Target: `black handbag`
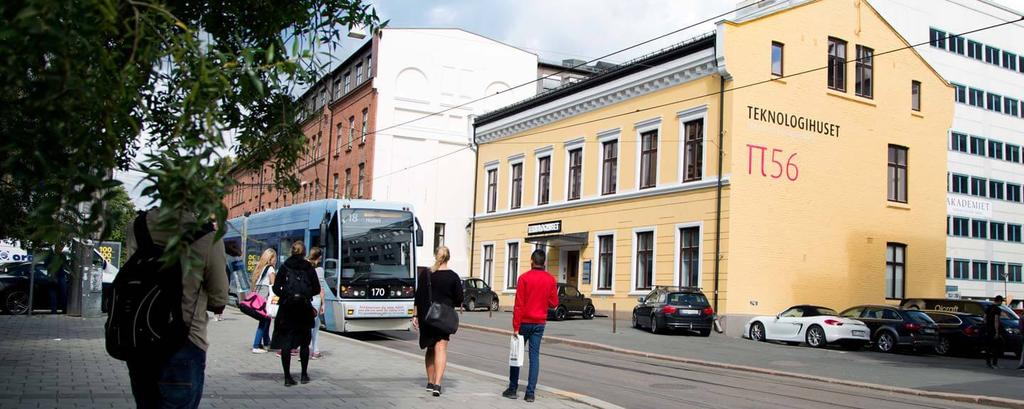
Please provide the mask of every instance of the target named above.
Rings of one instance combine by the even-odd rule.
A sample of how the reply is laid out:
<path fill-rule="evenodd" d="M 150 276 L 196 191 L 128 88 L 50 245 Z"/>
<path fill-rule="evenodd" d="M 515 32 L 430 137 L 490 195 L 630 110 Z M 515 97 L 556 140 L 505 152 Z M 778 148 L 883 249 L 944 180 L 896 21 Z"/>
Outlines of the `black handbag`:
<path fill-rule="evenodd" d="M 452 306 L 433 301 L 432 293 L 431 272 L 427 273 L 428 291 L 428 295 L 430 302 L 429 308 L 424 318 L 426 324 L 446 334 L 451 335 L 457 332 L 459 324 L 459 317 Z"/>

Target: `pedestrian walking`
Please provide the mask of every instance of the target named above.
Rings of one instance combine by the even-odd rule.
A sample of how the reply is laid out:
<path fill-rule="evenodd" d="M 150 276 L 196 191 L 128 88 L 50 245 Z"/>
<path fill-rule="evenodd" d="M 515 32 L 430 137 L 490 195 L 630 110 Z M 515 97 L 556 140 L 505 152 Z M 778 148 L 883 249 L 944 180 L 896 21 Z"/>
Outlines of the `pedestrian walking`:
<path fill-rule="evenodd" d="M 994 303 L 987 308 L 985 314 L 985 321 L 986 357 L 986 364 L 988 368 L 995 369 L 999 368 L 998 361 L 1003 353 L 1003 338 L 1001 334 L 1003 329 L 1001 321 L 1003 297 L 998 295 L 993 299 Z"/>
<path fill-rule="evenodd" d="M 318 312 L 311 307 L 313 295 L 320 293 L 321 289 L 313 266 L 304 258 L 306 251 L 303 242 L 295 241 L 291 248 L 291 256 L 285 261 L 277 272 L 272 289 L 279 298 L 279 307 L 275 322 L 271 345 L 283 352 L 298 348 L 301 367 L 300 383 L 309 383 L 308 364 L 310 353 L 311 332 Z M 290 369 L 291 353 L 281 353 L 281 360 L 285 386 L 292 386 L 297 383 L 291 375 Z"/>
<path fill-rule="evenodd" d="M 207 227 L 196 237 L 187 238 L 193 258 L 200 261 L 191 263 L 189 269 L 181 268 L 180 318 L 188 332 L 183 346 L 169 354 L 169 358 L 156 360 L 155 356 L 163 356 L 162 351 L 153 350 L 145 351 L 135 358 L 127 360 L 132 391 L 138 408 L 198 408 L 203 392 L 208 344 L 207 337 L 207 312 L 222 313 L 228 301 L 228 285 L 225 270 L 225 253 L 223 240 L 215 238 L 212 228 Z M 146 254 L 158 254 L 167 243 L 173 232 L 150 228 L 156 225 L 158 211 L 150 211 L 139 216 L 134 225 L 127 233 L 126 248 L 130 258 L 137 250 Z M 191 215 L 181 215 L 182 223 L 196 221 Z M 135 272 L 128 268 L 118 273 L 127 277 Z M 111 315 L 122 311 L 116 300 Z M 144 271 L 138 273 L 152 275 L 153 271 Z M 108 336 L 108 351 L 113 340 Z M 172 319 L 178 320 L 177 313 L 172 313 Z M 161 273 L 170 273 L 170 270 L 157 270 Z M 161 307 L 150 304 L 146 308 Z M 150 320 L 149 324 L 161 325 Z M 108 320 L 109 327 L 114 320 Z"/>
<path fill-rule="evenodd" d="M 317 315 L 315 319 L 314 326 L 311 331 L 311 359 L 318 359 L 322 357 L 318 347 L 319 321 L 319 316 L 324 313 L 324 304 L 323 306 L 325 282 L 324 281 L 324 270 L 321 265 L 322 257 L 322 250 L 318 247 L 314 247 L 309 250 L 309 255 L 307 259 L 314 268 L 320 288 L 320 292 L 314 296 L 311 303 L 313 308 L 317 311 Z"/>
<path fill-rule="evenodd" d="M 426 390 L 436 397 L 442 394 L 442 379 L 446 368 L 447 358 L 447 347 L 453 332 L 433 326 L 427 316 L 431 308 L 446 308 L 450 317 L 458 318 L 454 313 L 454 306 L 462 304 L 464 295 L 460 276 L 448 268 L 451 253 L 446 246 L 439 246 L 435 252 L 435 262 L 428 272 L 421 273 L 418 278 L 418 283 L 415 295 L 413 325 L 419 332 L 419 347 L 426 350 L 424 361 L 427 377 Z"/>
<path fill-rule="evenodd" d="M 262 254 L 256 266 L 250 279 L 250 285 L 251 291 L 257 293 L 265 300 L 269 300 L 271 296 L 271 288 L 273 284 L 276 273 L 275 267 L 277 263 L 277 252 L 272 248 L 267 248 Z M 259 320 L 252 346 L 252 353 L 257 354 L 267 353 L 271 344 L 270 327 L 272 319 L 269 316 Z"/>
<path fill-rule="evenodd" d="M 527 388 L 523 399 L 532 403 L 535 399 L 535 391 L 540 369 L 540 348 L 549 308 L 557 308 L 558 304 L 557 287 L 553 276 L 545 270 L 546 260 L 546 253 L 542 250 L 535 250 L 531 256 L 531 269 L 518 278 L 513 313 L 513 332 L 524 337 L 529 353 L 529 371 Z M 520 372 L 520 367 L 510 366 L 510 378 L 508 387 L 501 395 L 507 398 L 516 399 Z"/>

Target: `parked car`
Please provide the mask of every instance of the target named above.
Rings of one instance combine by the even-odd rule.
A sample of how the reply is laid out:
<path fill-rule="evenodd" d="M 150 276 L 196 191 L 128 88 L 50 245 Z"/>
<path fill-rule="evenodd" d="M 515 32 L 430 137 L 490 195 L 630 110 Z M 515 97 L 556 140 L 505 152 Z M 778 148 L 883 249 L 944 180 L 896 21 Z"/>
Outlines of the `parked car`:
<path fill-rule="evenodd" d="M 499 298 L 496 292 L 494 292 L 488 284 L 481 279 L 475 278 L 470 278 L 463 280 L 464 297 L 463 306 L 465 310 L 472 311 L 482 306 L 488 308 L 492 311 L 499 311 Z"/>
<path fill-rule="evenodd" d="M 848 309 L 839 314 L 843 317 L 858 320 L 867 325 L 871 332 L 871 339 L 874 346 L 881 352 L 893 352 L 900 347 L 933 350 L 939 339 L 938 326 L 926 313 L 916 310 L 909 310 L 887 305 L 860 305 Z"/>
<path fill-rule="evenodd" d="M 987 308 L 993 304 L 991 301 L 983 300 L 951 299 L 935 299 L 917 298 L 915 299 L 905 299 L 901 304 L 902 308 L 912 309 L 967 313 L 983 319 Z M 1022 335 L 1020 329 L 1020 318 L 1012 309 L 1004 305 L 1000 307 L 1002 312 L 1001 319 L 1001 325 L 1003 329 L 1004 351 L 1013 352 L 1016 357 L 1021 357 L 1022 341 Z"/>
<path fill-rule="evenodd" d="M 591 320 L 594 316 L 596 311 L 590 298 L 584 296 L 576 287 L 562 283 L 557 283 L 557 290 L 559 301 L 558 307 L 548 310 L 548 318 L 558 321 L 564 320 L 570 315 L 579 315 L 584 319 Z"/>
<path fill-rule="evenodd" d="M 663 331 L 680 329 L 694 331 L 705 337 L 709 336 L 715 319 L 715 312 L 705 296 L 698 288 L 682 287 L 655 287 L 647 296 L 638 298 L 638 304 L 634 307 L 632 315 L 632 324 L 634 328 L 648 327 L 652 333 L 658 333 Z"/>
<path fill-rule="evenodd" d="M 967 313 L 946 312 L 938 311 L 923 311 L 936 323 L 939 329 L 939 339 L 934 349 L 937 355 L 950 355 L 956 353 L 974 354 L 980 352 L 984 346 L 981 334 L 984 324 L 984 318 Z"/>
<path fill-rule="evenodd" d="M 31 263 L 25 262 L 5 264 L 0 270 L 0 309 L 9 314 L 23 314 L 27 312 L 29 307 L 29 292 Z M 46 263 L 40 263 L 35 266 L 35 277 L 32 306 L 37 309 L 66 310 L 68 270 L 66 264 L 62 266 L 60 271 L 50 275 Z"/>
<path fill-rule="evenodd" d="M 813 305 L 796 305 L 775 316 L 760 316 L 752 318 L 744 327 L 744 336 L 757 341 L 781 341 L 795 346 L 805 341 L 811 347 L 822 348 L 830 344 L 837 344 L 849 349 L 860 349 L 870 341 L 870 329 L 862 321 L 842 317 L 832 309 Z"/>

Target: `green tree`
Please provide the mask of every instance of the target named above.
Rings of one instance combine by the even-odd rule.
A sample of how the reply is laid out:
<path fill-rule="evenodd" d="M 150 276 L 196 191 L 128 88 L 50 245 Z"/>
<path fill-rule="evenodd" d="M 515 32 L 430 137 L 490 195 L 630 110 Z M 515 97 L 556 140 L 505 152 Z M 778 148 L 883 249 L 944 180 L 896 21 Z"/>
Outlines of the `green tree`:
<path fill-rule="evenodd" d="M 20 209 L 2 235 L 51 243 L 67 242 L 70 237 L 85 237 L 97 232 L 110 233 L 117 225 L 101 223 L 117 210 L 108 204 L 119 195 L 111 170 L 140 169 L 151 184 L 142 195 L 160 201 L 159 227 L 179 232 L 167 243 L 172 254 L 184 254 L 183 236 L 197 230 L 207 217 L 216 217 L 222 227 L 226 212 L 220 201 L 232 184 L 229 167 L 254 169 L 269 161 L 277 171 L 275 185 L 295 191 L 299 185 L 290 170 L 304 149 L 302 132 L 295 121 L 300 109 L 293 87 L 311 84 L 322 74 L 327 63 L 320 56 L 337 47 L 350 25 L 362 25 L 374 30 L 381 25 L 375 11 L 360 0 L 223 1 L 175 0 L 6 0 L 0 3 L 0 136 L 0 193 L 18 192 L 22 195 L 0 203 L 3 208 Z M 229 132 L 238 140 L 232 166 L 219 153 L 227 148 Z M 182 222 L 181 214 L 196 215 L 195 222 Z M 140 164 L 133 161 L 138 154 L 145 155 Z"/>

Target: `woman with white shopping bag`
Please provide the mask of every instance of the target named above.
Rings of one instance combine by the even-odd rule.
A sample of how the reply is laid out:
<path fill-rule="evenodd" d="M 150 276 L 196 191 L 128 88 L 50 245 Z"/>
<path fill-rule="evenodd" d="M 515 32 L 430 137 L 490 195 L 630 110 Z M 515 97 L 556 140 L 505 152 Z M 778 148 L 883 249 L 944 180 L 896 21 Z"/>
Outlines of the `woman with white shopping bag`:
<path fill-rule="evenodd" d="M 447 264 L 451 256 L 448 247 L 440 246 L 435 253 L 435 262 L 430 271 L 419 274 L 415 298 L 415 309 L 412 324 L 420 333 L 419 344 L 422 349 L 426 349 L 425 362 L 427 377 L 426 390 L 436 397 L 440 396 L 442 392 L 441 382 L 446 367 L 447 357 L 447 346 L 451 336 L 458 328 L 458 316 L 453 307 L 463 303 L 463 291 L 461 279 L 456 273 L 448 269 Z"/>
<path fill-rule="evenodd" d="M 276 302 L 272 309 L 271 299 L 275 298 L 271 292 L 271 287 L 274 281 L 274 277 L 276 272 L 275 268 L 277 260 L 277 252 L 272 248 L 268 248 L 262 254 L 252 274 L 251 281 L 251 291 L 255 292 L 267 300 L 266 305 L 268 317 L 259 321 L 252 347 L 252 353 L 257 354 L 267 353 L 270 345 L 270 329 L 271 319 L 276 313 Z"/>

